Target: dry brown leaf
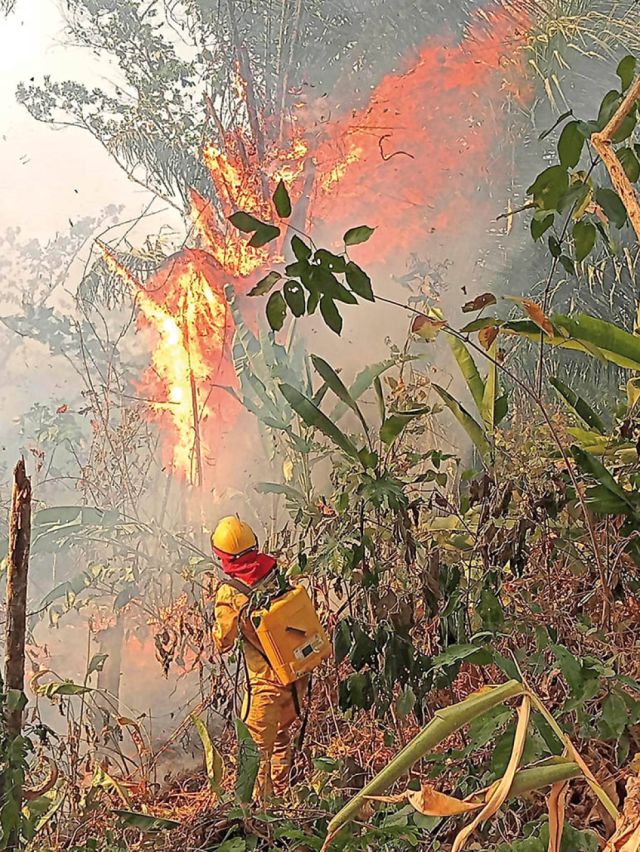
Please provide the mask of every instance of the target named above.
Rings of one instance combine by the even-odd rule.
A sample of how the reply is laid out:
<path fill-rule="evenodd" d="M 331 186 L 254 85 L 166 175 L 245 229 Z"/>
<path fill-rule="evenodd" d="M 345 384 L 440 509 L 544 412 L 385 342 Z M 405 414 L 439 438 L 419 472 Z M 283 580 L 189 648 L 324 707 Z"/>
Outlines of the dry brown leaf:
<path fill-rule="evenodd" d="M 549 835 L 548 852 L 560 852 L 564 825 L 566 797 L 569 781 L 563 781 L 552 786 L 547 799 L 547 803 L 549 818 Z"/>
<path fill-rule="evenodd" d="M 471 300 L 464 304 L 461 309 L 463 313 L 467 313 L 481 310 L 486 307 L 497 303 L 496 297 L 491 293 L 484 293 Z"/>
<path fill-rule="evenodd" d="M 431 318 L 423 315 L 416 316 L 411 326 L 411 332 L 418 335 L 429 342 L 433 341 L 441 331 L 447 324 L 446 320 L 440 320 Z"/>
<path fill-rule="evenodd" d="M 408 800 L 415 810 L 424 815 L 445 817 L 452 816 L 477 810 L 483 806 L 483 802 L 465 801 L 439 792 L 432 785 L 425 783 L 420 791 L 409 794 Z"/>
<path fill-rule="evenodd" d="M 624 804 L 623 812 L 617 822 L 616 830 L 609 840 L 603 852 L 640 852 L 640 777 L 630 778 L 627 782 L 627 794 Z"/>
<path fill-rule="evenodd" d="M 530 715 L 531 702 L 529 696 L 525 695 L 518 710 L 518 719 L 511 756 L 505 774 L 493 791 L 489 800 L 475 817 L 472 822 L 461 830 L 456 837 L 451 852 L 461 852 L 465 847 L 467 842 L 478 826 L 495 814 L 507 798 L 523 754 Z"/>
<path fill-rule="evenodd" d="M 497 337 L 499 332 L 498 326 L 489 326 L 480 330 L 478 334 L 478 338 L 481 345 L 483 346 L 485 350 L 489 350 Z"/>
<path fill-rule="evenodd" d="M 545 332 L 548 336 L 552 337 L 554 334 L 554 330 L 549 320 L 545 315 L 541 306 L 533 300 L 527 299 L 522 299 L 521 304 L 526 312 L 535 324 Z"/>

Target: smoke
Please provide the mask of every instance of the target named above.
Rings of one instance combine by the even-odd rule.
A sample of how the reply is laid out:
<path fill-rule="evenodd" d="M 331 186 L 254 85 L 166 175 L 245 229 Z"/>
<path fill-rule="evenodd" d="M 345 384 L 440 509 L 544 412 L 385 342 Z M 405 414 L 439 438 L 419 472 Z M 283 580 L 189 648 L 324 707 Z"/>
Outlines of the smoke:
<path fill-rule="evenodd" d="M 122 715 L 134 715 L 161 744 L 200 700 L 202 669 L 172 657 L 168 679 L 163 678 L 154 636 L 167 587 L 176 599 L 188 585 L 181 574 L 203 570 L 210 530 L 218 516 L 237 511 L 258 528 L 262 540 L 286 517 L 253 490 L 258 481 L 280 479 L 282 459 L 272 458 L 254 419 L 230 395 L 234 372 L 218 338 L 232 330 L 228 315 L 216 323 L 213 309 L 196 320 L 193 371 L 203 411 L 201 459 L 205 487 L 193 488 L 193 459 L 175 451 L 191 430 L 189 396 L 177 396 L 172 370 L 186 350 L 179 322 L 167 330 L 166 323 L 192 309 L 176 301 L 184 292 L 180 267 L 195 256 L 194 220 L 188 224 L 130 181 L 98 143 L 70 130 L 58 132 L 37 124 L 4 95 L 9 117 L 2 161 L 4 193 L 0 232 L 21 224 L 23 236 L 2 243 L 6 284 L 1 307 L 8 327 L 0 332 L 5 371 L 1 467 L 6 477 L 19 450 L 27 452 L 35 483 L 36 507 L 95 505 L 115 512 L 124 543 L 109 550 L 109 532 L 101 530 L 93 546 L 77 541 L 45 549 L 33 555 L 30 608 L 37 611 L 45 595 L 102 560 L 133 597 L 124 605 L 118 686 Z M 530 282 L 517 279 L 523 225 L 495 221 L 499 214 L 523 200 L 519 176 L 539 161 L 539 146 L 530 130 L 529 109 L 553 110 L 538 106 L 520 49 L 527 24 L 520 4 L 398 3 L 358 1 L 326 28 L 325 39 L 338 39 L 343 62 L 330 61 L 319 30 L 314 52 L 292 58 L 286 137 L 269 164 L 253 161 L 253 192 L 230 193 L 210 227 L 195 195 L 198 253 L 219 245 L 215 225 L 235 207 L 256 204 L 255 215 L 262 214 L 259 170 L 301 167 L 290 190 L 316 243 L 339 249 L 346 228 L 366 224 L 376 229 L 368 244 L 352 249 L 352 257 L 370 273 L 375 292 L 387 298 L 440 305 L 453 325 L 460 319 L 459 306 L 483 290 L 524 291 Z M 317 320 L 303 320 L 296 331 L 304 347 L 341 368 L 346 384 L 362 367 L 404 344 L 409 318 L 404 310 L 380 305 L 345 307 L 343 337 L 337 338 Z M 118 76 L 112 64 L 51 48 L 62 22 L 48 5 L 41 19 L 24 4 L 2 25 L 10 83 L 52 70 L 87 82 Z M 88 635 L 88 614 L 113 617 L 113 595 L 92 588 L 73 592 L 83 606 L 67 613 L 61 597 L 58 627 L 34 617 L 31 659 L 37 665 L 81 684 L 90 658 L 105 646 Z M 224 284 L 232 283 L 240 295 L 263 273 L 255 263 L 247 275 L 217 254 L 201 278 L 221 304 Z M 136 248 L 140 280 L 124 285 L 97 267 L 97 237 L 129 257 Z M 226 187 L 243 151 L 225 159 L 209 151 L 213 187 Z M 147 524 L 160 543 L 142 558 L 126 524 Z M 246 254 L 245 237 L 227 227 L 223 234 L 246 260 L 277 264 L 280 258 Z M 262 323 L 263 300 L 238 299 L 253 331 Z M 446 354 L 433 344 L 425 369 L 447 373 Z M 188 557 L 162 537 L 168 529 L 194 546 Z M 156 571 L 142 601 L 135 597 L 140 570 Z M 163 327 L 177 348 L 161 351 Z M 372 45 L 378 45 L 378 62 L 364 63 Z M 306 147 L 297 160 L 290 156 L 300 138 Z M 301 24 L 309 30 L 321 24 L 310 14 Z M 178 425 L 170 406 L 178 405 L 184 421 Z M 217 389 L 202 392 L 215 371 Z M 53 725 L 58 712 L 41 704 Z M 181 641 L 179 618 L 175 622 L 176 644 Z M 313 162 L 312 180 L 301 166 Z M 82 344 L 69 349 L 81 330 Z M 141 305 L 146 288 L 154 295 Z"/>

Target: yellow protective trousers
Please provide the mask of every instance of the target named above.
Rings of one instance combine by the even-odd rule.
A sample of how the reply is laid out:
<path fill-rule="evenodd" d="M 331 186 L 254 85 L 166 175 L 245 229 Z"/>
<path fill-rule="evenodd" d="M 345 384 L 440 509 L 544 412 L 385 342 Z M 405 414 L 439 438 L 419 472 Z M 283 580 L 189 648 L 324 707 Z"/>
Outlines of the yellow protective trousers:
<path fill-rule="evenodd" d="M 306 693 L 308 678 L 304 678 L 289 686 L 283 686 L 261 651 L 259 641 L 251 624 L 240 617 L 248 602 L 248 596 L 224 583 L 218 590 L 215 603 L 215 622 L 213 637 L 216 645 L 222 653 L 232 649 L 240 634 L 244 640 L 244 652 L 247 668 L 248 687 L 241 712 L 241 716 L 260 752 L 261 762 L 254 795 L 263 800 L 273 794 L 282 796 L 288 788 L 291 765 L 291 727 L 299 715 L 298 711 Z"/>
<path fill-rule="evenodd" d="M 245 697 L 241 714 L 250 733 L 260 752 L 260 766 L 255 789 L 256 798 L 263 800 L 274 794 L 281 797 L 288 791 L 292 759 L 291 736 L 291 727 L 298 717 L 302 699 L 306 690 L 307 678 L 286 687 L 262 681 L 254 681 L 250 683 L 250 690 Z"/>

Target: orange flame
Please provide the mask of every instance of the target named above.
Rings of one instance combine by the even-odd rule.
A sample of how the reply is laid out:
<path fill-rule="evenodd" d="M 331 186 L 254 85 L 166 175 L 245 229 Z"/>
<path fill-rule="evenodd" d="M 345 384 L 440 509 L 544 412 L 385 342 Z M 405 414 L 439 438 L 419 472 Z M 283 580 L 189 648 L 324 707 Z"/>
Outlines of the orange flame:
<path fill-rule="evenodd" d="M 215 386 L 235 384 L 228 348 L 231 330 L 222 285 L 227 278 L 249 282 L 283 250 L 281 241 L 259 248 L 249 247 L 247 237 L 227 221 L 239 209 L 270 223 L 274 214 L 270 198 L 279 180 L 285 182 L 295 209 L 297 201 L 304 214 L 298 225 L 309 230 L 327 223 L 334 235 L 360 223 L 380 226 L 384 236 L 359 247 L 358 259 L 374 266 L 424 248 L 428 235 L 445 234 L 448 242 L 463 235 L 470 222 L 492 218 L 492 185 L 504 185 L 503 160 L 497 157 L 507 124 L 503 118 L 505 101 L 520 91 L 505 79 L 523 75 L 516 60 L 505 60 L 523 40 L 526 23 L 510 3 L 476 13 L 461 43 L 451 38 L 430 38 L 412 67 L 402 73 L 387 75 L 375 89 L 367 106 L 330 122 L 313 120 L 313 104 L 299 105 L 296 119 L 288 123 L 288 140 L 282 148 L 271 147 L 259 160 L 256 143 L 241 132 L 224 136 L 222 148 L 207 144 L 201 152 L 215 191 L 215 204 L 191 189 L 192 217 L 202 250 L 184 249 L 165 262 L 144 288 L 103 246 L 106 261 L 133 287 L 140 309 L 139 326 L 153 333 L 152 363 L 141 379 L 140 388 L 164 428 L 166 461 L 194 482 L 203 482 L 205 461 L 214 455 L 219 433 L 234 415 L 232 400 Z M 238 97 L 244 96 L 246 85 L 237 74 Z"/>

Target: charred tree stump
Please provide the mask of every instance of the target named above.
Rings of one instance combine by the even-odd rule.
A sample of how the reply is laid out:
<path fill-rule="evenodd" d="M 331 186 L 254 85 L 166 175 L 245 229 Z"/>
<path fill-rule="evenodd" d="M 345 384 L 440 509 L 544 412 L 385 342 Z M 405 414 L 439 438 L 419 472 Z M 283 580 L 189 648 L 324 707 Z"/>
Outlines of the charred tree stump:
<path fill-rule="evenodd" d="M 9 536 L 6 599 L 7 612 L 5 642 L 6 651 L 5 668 L 5 686 L 7 691 L 11 690 L 24 691 L 27 584 L 31 531 L 31 483 L 26 474 L 24 459 L 20 459 L 14 470 L 12 499 L 9 522 Z M 22 726 L 22 708 L 18 706 L 6 711 L 6 729 L 8 738 L 13 739 L 21 734 Z"/>

